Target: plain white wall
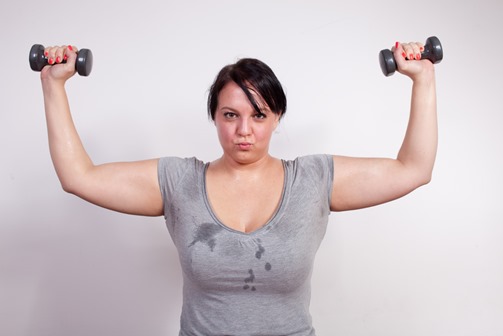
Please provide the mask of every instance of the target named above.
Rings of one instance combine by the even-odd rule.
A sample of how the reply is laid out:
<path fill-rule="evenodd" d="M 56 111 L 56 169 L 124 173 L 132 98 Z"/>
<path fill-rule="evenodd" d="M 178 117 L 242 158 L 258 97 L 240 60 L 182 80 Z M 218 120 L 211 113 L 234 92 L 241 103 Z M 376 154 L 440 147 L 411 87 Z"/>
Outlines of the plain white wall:
<path fill-rule="evenodd" d="M 32 0 L 0 3 L 1 70 L 0 83 L 0 142 L 1 146 L 0 185 L 0 335 L 75 335 L 177 335 L 181 299 L 181 288 L 177 256 L 162 218 L 146 218 L 122 215 L 92 206 L 62 191 L 49 158 L 39 74 L 29 70 L 28 51 L 32 44 L 71 44 L 92 49 L 96 59 L 90 78 L 75 77 L 67 84 L 73 115 L 86 148 L 96 163 L 118 160 L 136 160 L 167 155 L 194 156 L 210 161 L 221 154 L 214 128 L 205 116 L 206 91 L 220 67 L 241 57 L 259 57 L 272 67 L 288 92 L 289 110 L 272 142 L 272 154 L 287 159 L 309 153 L 329 153 L 359 156 L 395 156 L 406 127 L 411 82 L 402 76 L 384 77 L 379 71 L 377 51 L 391 47 L 395 41 L 424 40 L 434 34 L 443 42 L 446 57 L 437 67 L 440 138 L 438 157 L 432 182 L 404 198 L 379 207 L 332 215 L 327 234 L 317 257 L 313 279 L 312 315 L 319 335 L 371 335 L 492 336 L 503 335 L 503 131 L 503 85 L 501 0 L 437 1 L 251 1 L 111 1 L 49 2 Z"/>

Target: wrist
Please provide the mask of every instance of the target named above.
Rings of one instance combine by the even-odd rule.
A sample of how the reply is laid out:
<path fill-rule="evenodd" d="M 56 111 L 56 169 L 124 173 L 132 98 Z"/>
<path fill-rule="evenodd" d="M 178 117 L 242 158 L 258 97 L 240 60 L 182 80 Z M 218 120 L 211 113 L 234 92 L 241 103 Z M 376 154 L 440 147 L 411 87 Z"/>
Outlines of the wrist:
<path fill-rule="evenodd" d="M 55 90 L 64 89 L 66 82 L 66 80 L 59 79 L 55 79 L 48 76 L 41 76 L 41 81 L 43 90 L 47 92 L 49 92 Z"/>
<path fill-rule="evenodd" d="M 434 82 L 435 80 L 435 68 L 432 64 L 431 66 L 423 68 L 423 70 L 409 77 L 412 79 L 412 80 L 414 84 L 430 84 Z"/>

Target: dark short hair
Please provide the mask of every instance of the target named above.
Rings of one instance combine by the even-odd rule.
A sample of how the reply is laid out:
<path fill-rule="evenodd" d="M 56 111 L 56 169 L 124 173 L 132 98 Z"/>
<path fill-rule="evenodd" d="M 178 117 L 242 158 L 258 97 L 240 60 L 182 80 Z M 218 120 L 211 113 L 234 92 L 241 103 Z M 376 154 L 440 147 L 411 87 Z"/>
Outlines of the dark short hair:
<path fill-rule="evenodd" d="M 218 98 L 221 91 L 225 85 L 232 81 L 236 83 L 244 92 L 257 113 L 262 111 L 250 91 L 251 89 L 258 94 L 268 106 L 273 113 L 277 114 L 281 117 L 285 114 L 287 105 L 286 97 L 281 84 L 276 76 L 270 67 L 261 61 L 253 58 L 243 58 L 234 64 L 230 64 L 222 68 L 215 79 L 209 91 L 207 106 L 209 119 L 215 120 L 215 114 L 218 104 Z"/>

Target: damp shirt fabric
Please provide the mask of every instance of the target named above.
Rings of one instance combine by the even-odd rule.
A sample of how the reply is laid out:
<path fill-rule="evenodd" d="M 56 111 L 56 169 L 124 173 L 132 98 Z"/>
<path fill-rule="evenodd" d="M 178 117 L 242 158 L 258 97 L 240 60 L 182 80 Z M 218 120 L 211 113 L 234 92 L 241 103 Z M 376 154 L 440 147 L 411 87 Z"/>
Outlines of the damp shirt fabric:
<path fill-rule="evenodd" d="M 284 184 L 281 200 L 275 213 L 265 225 L 250 233 L 236 231 L 222 223 L 213 212 L 205 188 L 205 174 L 208 164 L 194 158 L 163 157 L 158 162 L 158 176 L 164 204 L 164 215 L 169 232 L 178 252 L 183 276 L 183 300 L 179 336 L 231 335 L 235 336 L 256 335 L 316 336 L 309 310 L 311 291 L 310 283 L 315 255 L 324 236 L 330 213 L 330 199 L 333 177 L 333 161 L 331 155 L 310 155 L 291 160 L 283 160 L 284 173 Z"/>

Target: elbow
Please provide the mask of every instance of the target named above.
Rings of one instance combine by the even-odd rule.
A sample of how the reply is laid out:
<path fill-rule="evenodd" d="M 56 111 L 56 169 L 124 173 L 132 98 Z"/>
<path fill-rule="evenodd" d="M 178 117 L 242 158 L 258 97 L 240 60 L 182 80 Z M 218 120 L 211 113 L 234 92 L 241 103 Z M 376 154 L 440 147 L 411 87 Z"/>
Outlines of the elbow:
<path fill-rule="evenodd" d="M 403 167 L 405 172 L 405 177 L 409 186 L 411 190 L 415 189 L 430 183 L 432 179 L 433 171 L 433 164 L 404 164 Z"/>
<path fill-rule="evenodd" d="M 87 171 L 80 169 L 56 169 L 56 171 L 61 187 L 65 192 L 76 195 L 78 196 L 82 191 L 88 183 L 87 175 Z"/>
<path fill-rule="evenodd" d="M 421 187 L 422 186 L 426 185 L 430 183 L 432 179 L 432 175 L 430 174 L 424 178 L 421 183 Z"/>
<path fill-rule="evenodd" d="M 60 176 L 59 179 L 61 187 L 65 192 L 71 194 L 78 195 L 79 191 L 79 186 L 83 185 L 80 183 L 78 183 L 78 179 L 67 176 L 63 177 L 64 176 Z"/>
<path fill-rule="evenodd" d="M 67 193 L 72 194 L 76 194 L 75 186 L 74 184 L 67 181 L 61 181 L 60 179 L 60 183 L 63 190 L 64 191 Z"/>
<path fill-rule="evenodd" d="M 430 183 L 432 179 L 432 169 L 410 169 L 404 177 L 403 183 L 406 187 L 406 191 L 410 192 L 418 188 Z"/>
<path fill-rule="evenodd" d="M 428 184 L 431 182 L 432 178 L 432 172 L 430 169 L 429 171 L 418 174 L 415 180 L 416 182 L 416 186 L 417 188 Z"/>

